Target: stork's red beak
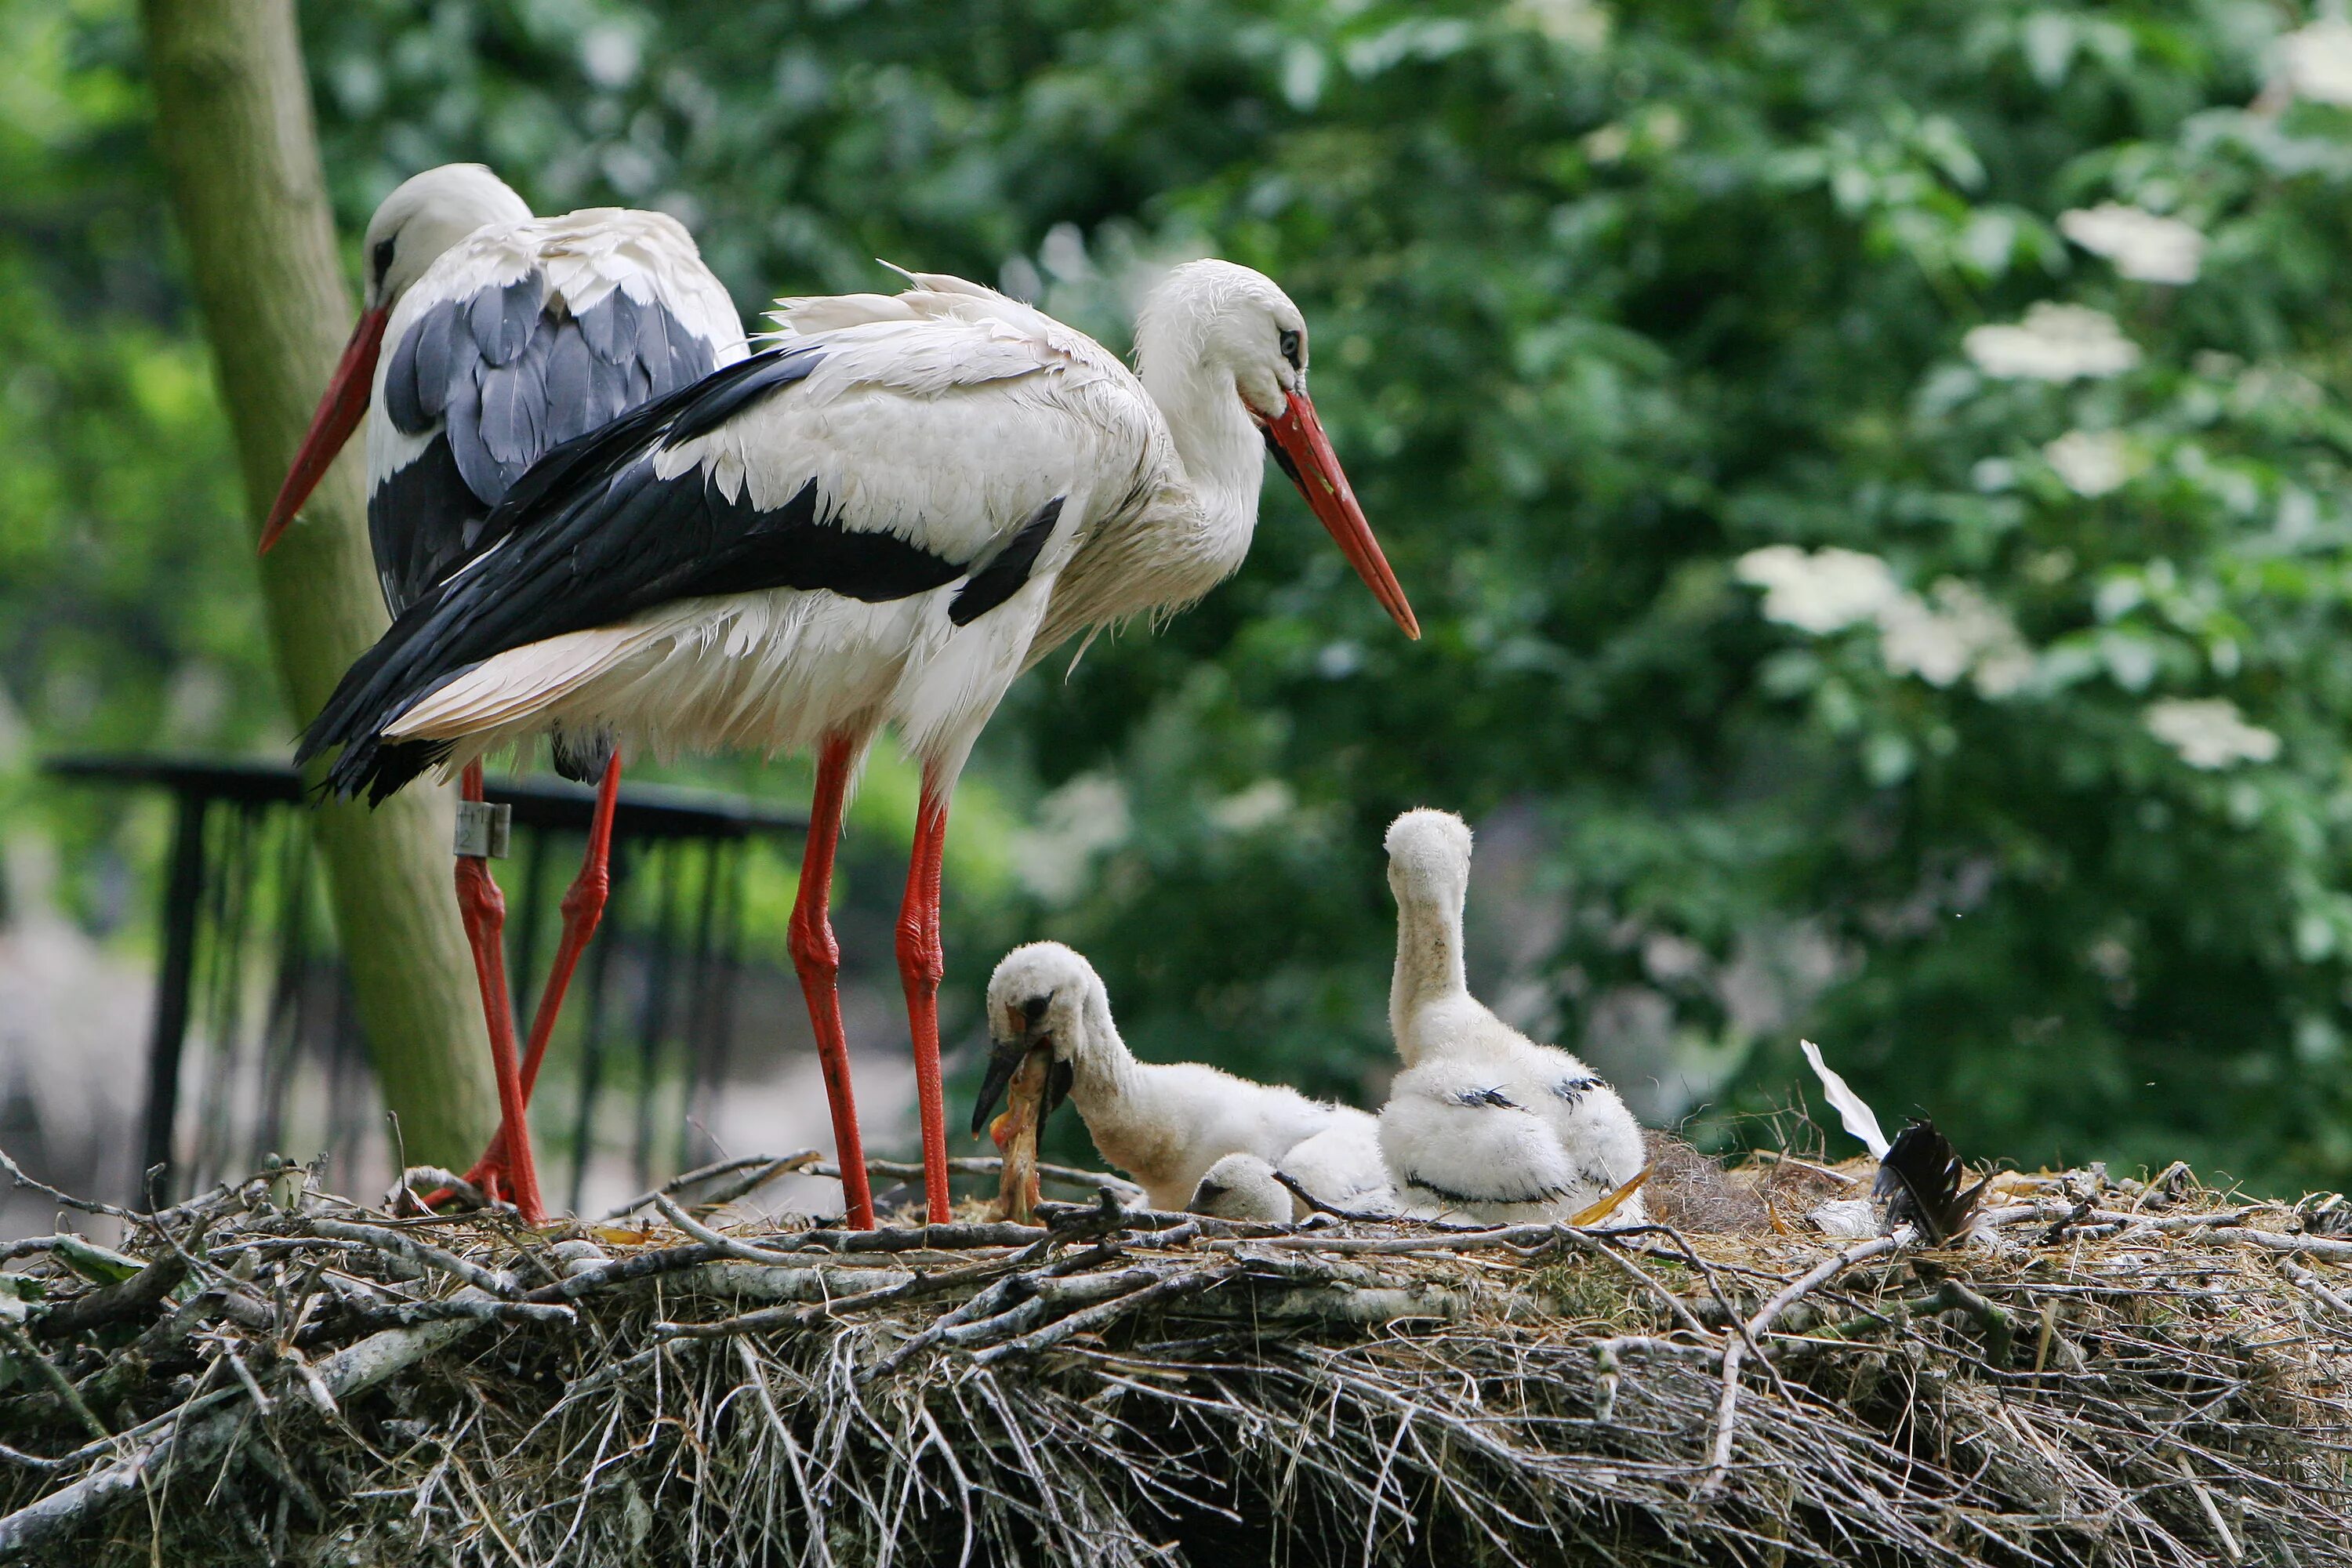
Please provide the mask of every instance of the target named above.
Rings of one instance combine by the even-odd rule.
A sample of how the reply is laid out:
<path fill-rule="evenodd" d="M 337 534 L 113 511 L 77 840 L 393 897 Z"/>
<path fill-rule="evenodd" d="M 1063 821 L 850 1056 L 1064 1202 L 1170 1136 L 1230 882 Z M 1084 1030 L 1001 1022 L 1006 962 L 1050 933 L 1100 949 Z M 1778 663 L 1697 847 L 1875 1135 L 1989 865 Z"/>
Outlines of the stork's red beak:
<path fill-rule="evenodd" d="M 1316 515 L 1381 605 L 1409 637 L 1418 639 L 1420 634 L 1416 619 L 1357 501 L 1304 387 L 1290 393 L 1285 413 L 1264 425 L 1268 446 Z"/>
<path fill-rule="evenodd" d="M 308 499 L 365 413 L 388 317 L 384 310 L 371 310 L 360 316 L 269 513 L 259 544 L 259 552 L 268 552 Z"/>

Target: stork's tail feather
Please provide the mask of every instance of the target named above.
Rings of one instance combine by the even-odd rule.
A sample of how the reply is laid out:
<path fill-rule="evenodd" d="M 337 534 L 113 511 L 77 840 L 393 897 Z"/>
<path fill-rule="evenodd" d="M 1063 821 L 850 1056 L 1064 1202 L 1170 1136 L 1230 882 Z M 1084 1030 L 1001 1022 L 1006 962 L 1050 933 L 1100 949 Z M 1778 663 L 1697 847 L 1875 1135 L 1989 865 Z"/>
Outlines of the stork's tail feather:
<path fill-rule="evenodd" d="M 455 749 L 454 742 L 444 741 L 384 742 L 370 749 L 370 757 L 363 775 L 352 783 L 352 794 L 364 784 L 371 807 L 375 806 L 423 773 L 443 763 Z"/>
<path fill-rule="evenodd" d="M 454 741 L 399 741 L 369 736 L 344 746 L 312 795 L 317 801 L 354 799 L 364 794 L 372 809 L 420 776 L 446 762 L 455 750 Z"/>

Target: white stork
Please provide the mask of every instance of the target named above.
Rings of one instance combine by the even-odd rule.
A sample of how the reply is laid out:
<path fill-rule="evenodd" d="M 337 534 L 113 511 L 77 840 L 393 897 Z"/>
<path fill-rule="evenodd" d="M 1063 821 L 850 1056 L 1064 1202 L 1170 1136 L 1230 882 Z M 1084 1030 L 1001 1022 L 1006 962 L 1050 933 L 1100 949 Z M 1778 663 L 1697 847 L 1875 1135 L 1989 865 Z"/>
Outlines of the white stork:
<path fill-rule="evenodd" d="M 666 214 L 606 208 L 536 220 L 518 195 L 480 164 L 451 164 L 415 174 L 385 197 L 365 231 L 365 305 L 266 523 L 260 549 L 273 546 L 362 417 L 368 416 L 368 522 L 386 607 L 396 616 L 480 548 L 487 518 L 531 465 L 549 451 L 743 358 L 747 342 L 735 308 L 684 228 Z M 476 961 L 500 1093 L 501 1131 L 468 1178 L 495 1195 L 502 1187 L 533 1223 L 542 1212 L 523 1114 L 572 974 L 602 915 L 610 886 L 607 860 L 620 759 L 600 730 L 556 733 L 554 763 L 566 776 L 600 784 L 583 868 L 562 902 L 564 930 L 518 1068 L 502 952 L 503 899 L 479 852 L 459 854 L 457 892 Z M 481 799 L 479 766 L 466 770 L 465 798 Z"/>
<path fill-rule="evenodd" d="M 1060 942 L 1041 942 L 1016 948 L 999 963 L 989 985 L 987 1010 L 994 1047 L 971 1123 L 978 1135 L 1027 1052 L 1042 1046 L 1052 1054 L 1042 1118 L 1066 1097 L 1076 1107 L 1101 1157 L 1142 1184 L 1154 1209 L 1177 1210 L 1223 1197 L 1199 1192 L 1207 1173 L 1231 1154 L 1254 1155 L 1268 1172 L 1237 1162 L 1227 1172 L 1262 1176 L 1254 1185 L 1261 1195 L 1277 1168 L 1323 1202 L 1347 1211 L 1383 1208 L 1389 1199 L 1374 1118 L 1360 1110 L 1309 1099 L 1286 1087 L 1255 1083 L 1199 1063 L 1153 1064 L 1136 1059 L 1118 1032 L 1101 977 L 1084 957 Z M 1291 1218 L 1295 1201 L 1284 1191 L 1278 1218 Z M 1231 1210 L 1230 1217 L 1265 1217 L 1254 1208 Z"/>
<path fill-rule="evenodd" d="M 841 810 L 856 768 L 886 722 L 921 765 L 923 786 L 897 947 L 913 1036 L 930 1216 L 944 1219 L 949 1204 L 936 1015 L 940 868 L 949 797 L 973 741 L 1016 674 L 1074 632 L 1190 604 L 1240 565 L 1255 528 L 1265 448 L 1271 447 L 1348 558 L 1409 636 L 1418 627 L 1341 471 L 1306 391 L 1307 334 L 1301 312 L 1270 280 L 1242 267 L 1205 260 L 1174 269 L 1153 291 L 1138 320 L 1139 372 L 1083 335 L 995 291 L 940 275 L 911 275 L 905 293 L 785 300 L 773 345 L 572 443 L 535 467 L 484 523 L 478 553 L 415 601 L 352 669 L 302 740 L 302 757 L 341 745 L 331 785 L 380 798 L 435 763 L 461 763 L 554 726 L 662 747 L 814 752 L 818 773 L 790 942 L 820 1048 L 852 1225 L 873 1223 L 835 990 L 839 954 L 825 913 Z"/>
<path fill-rule="evenodd" d="M 1471 856 L 1471 831 L 1452 813 L 1418 809 L 1398 817 L 1386 837 L 1391 884 L 1399 908 L 1398 942 L 1391 1001 L 1391 1031 L 1404 1067 L 1380 1117 L 1379 1142 L 1402 1206 L 1414 1215 L 1516 1223 L 1567 1218 L 1609 1194 L 1641 1172 L 1645 1157 L 1641 1130 L 1616 1093 L 1572 1054 L 1529 1041 L 1469 994 L 1465 973 L 1462 925 Z M 1613 1223 L 1639 1223 L 1644 1213 L 1637 1192 L 1613 1211 Z"/>

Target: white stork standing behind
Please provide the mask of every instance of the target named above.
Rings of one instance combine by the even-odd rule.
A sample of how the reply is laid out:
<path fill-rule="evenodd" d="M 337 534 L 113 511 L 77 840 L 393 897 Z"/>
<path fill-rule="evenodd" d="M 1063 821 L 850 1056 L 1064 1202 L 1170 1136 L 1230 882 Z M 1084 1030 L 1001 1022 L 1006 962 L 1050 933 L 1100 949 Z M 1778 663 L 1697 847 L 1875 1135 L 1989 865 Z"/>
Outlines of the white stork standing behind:
<path fill-rule="evenodd" d="M 1209 1210 L 1229 1217 L 1290 1218 L 1306 1208 L 1272 1180 L 1277 1168 L 1326 1205 L 1352 1211 L 1385 1207 L 1388 1195 L 1375 1120 L 1362 1110 L 1312 1100 L 1286 1086 L 1257 1084 L 1199 1063 L 1154 1064 L 1138 1061 L 1117 1031 L 1103 980 L 1084 957 L 1058 942 L 1039 942 L 1013 950 L 996 967 L 988 988 L 987 1011 L 994 1048 L 975 1108 L 971 1131 L 979 1134 L 1028 1051 L 1044 1046 L 1052 1056 L 1041 1120 L 1066 1097 L 1076 1107 L 1100 1155 L 1142 1184 L 1154 1209 L 1181 1210 L 1190 1205 L 1218 1205 L 1225 1194 L 1200 1190 L 1207 1174 L 1233 1155 L 1251 1155 L 1265 1168 L 1238 1162 L 1224 1167 L 1264 1200 L 1250 1207 L 1215 1206 Z M 1278 1205 L 1266 1194 L 1283 1193 Z"/>
<path fill-rule="evenodd" d="M 1618 1095 L 1572 1054 L 1528 1040 L 1468 993 L 1462 932 L 1472 847 L 1470 829 L 1454 814 L 1423 809 L 1400 816 L 1386 836 L 1391 883 L 1399 909 L 1398 942 L 1391 1001 L 1392 1036 L 1404 1066 L 1380 1116 L 1379 1142 L 1402 1207 L 1419 1217 L 1460 1217 L 1496 1223 L 1531 1223 L 1569 1218 L 1640 1173 L 1646 1155 L 1640 1129 Z M 1637 1191 L 1611 1216 L 1617 1224 L 1639 1223 L 1644 1212 Z"/>
<path fill-rule="evenodd" d="M 786 300 L 773 345 L 572 443 L 533 468 L 485 522 L 477 554 L 420 597 L 351 671 L 303 737 L 302 757 L 341 745 L 330 784 L 381 797 L 436 763 L 462 763 L 550 729 L 615 734 L 624 745 L 814 752 L 817 777 L 790 942 L 820 1048 L 851 1224 L 873 1223 L 835 987 L 839 955 L 825 912 L 841 811 L 858 762 L 886 722 L 921 765 L 923 784 L 897 948 L 914 1043 L 929 1215 L 943 1220 L 950 1205 L 937 1032 L 940 878 L 949 798 L 972 742 L 1017 673 L 1075 632 L 1190 604 L 1240 565 L 1254 532 L 1265 449 L 1270 447 L 1347 557 L 1408 636 L 1418 628 L 1322 431 L 1306 388 L 1307 337 L 1301 312 L 1268 279 L 1240 266 L 1204 260 L 1176 268 L 1153 289 L 1138 319 L 1138 371 L 1077 331 L 994 291 L 943 275 L 910 275 L 906 292 Z"/>
<path fill-rule="evenodd" d="M 553 448 L 743 358 L 746 341 L 736 309 L 682 226 L 664 214 L 600 207 L 542 219 L 485 166 L 452 163 L 420 173 L 394 189 L 366 228 L 364 307 L 265 525 L 261 551 L 274 545 L 364 416 L 368 421 L 368 523 L 386 607 L 395 617 L 481 548 L 487 518 L 535 461 Z M 555 735 L 554 764 L 566 777 L 600 783 L 583 868 L 562 900 L 562 936 L 518 1066 L 502 948 L 503 899 L 478 848 L 457 858 L 458 900 L 476 962 L 500 1096 L 501 1131 L 468 1178 L 496 1196 L 502 1189 L 534 1223 L 542 1212 L 523 1115 L 572 973 L 603 913 L 609 890 L 608 849 L 621 766 L 608 737 L 593 727 Z M 465 770 L 464 798 L 482 799 L 479 764 Z"/>

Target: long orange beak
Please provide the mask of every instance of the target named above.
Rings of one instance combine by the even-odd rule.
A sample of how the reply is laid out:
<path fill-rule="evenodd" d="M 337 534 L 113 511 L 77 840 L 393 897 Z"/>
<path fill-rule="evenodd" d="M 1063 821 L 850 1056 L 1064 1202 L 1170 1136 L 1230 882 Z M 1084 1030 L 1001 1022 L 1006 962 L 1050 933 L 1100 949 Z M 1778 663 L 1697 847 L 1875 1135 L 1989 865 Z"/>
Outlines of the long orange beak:
<path fill-rule="evenodd" d="M 305 502 L 363 416 L 370 398 L 373 378 L 389 317 L 385 310 L 364 311 L 355 326 L 268 515 L 257 550 L 267 554 Z"/>
<path fill-rule="evenodd" d="M 1418 623 L 1363 514 L 1304 388 L 1290 394 L 1285 413 L 1263 426 L 1269 448 L 1346 557 L 1381 605 L 1410 638 L 1420 638 Z"/>

